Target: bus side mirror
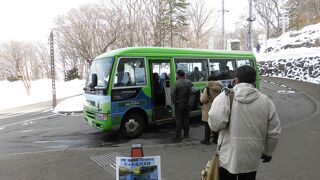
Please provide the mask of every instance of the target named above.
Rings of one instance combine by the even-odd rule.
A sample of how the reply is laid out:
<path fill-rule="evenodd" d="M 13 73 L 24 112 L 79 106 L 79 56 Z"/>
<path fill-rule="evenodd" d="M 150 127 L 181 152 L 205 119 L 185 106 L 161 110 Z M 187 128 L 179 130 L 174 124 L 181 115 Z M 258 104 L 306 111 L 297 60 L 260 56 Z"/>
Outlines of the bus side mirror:
<path fill-rule="evenodd" d="M 90 84 L 90 88 L 92 89 L 97 86 L 97 74 L 92 74 L 92 76 L 91 80 L 92 80 Z"/>

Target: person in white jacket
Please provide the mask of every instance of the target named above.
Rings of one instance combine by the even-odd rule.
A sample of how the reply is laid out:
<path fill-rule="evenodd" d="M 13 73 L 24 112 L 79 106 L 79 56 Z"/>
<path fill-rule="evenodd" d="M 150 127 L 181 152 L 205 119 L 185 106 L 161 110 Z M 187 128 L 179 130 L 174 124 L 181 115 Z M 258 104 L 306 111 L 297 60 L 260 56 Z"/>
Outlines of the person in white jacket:
<path fill-rule="evenodd" d="M 225 93 L 220 93 L 213 102 L 209 112 L 208 123 L 212 131 L 219 131 L 218 148 L 218 152 L 220 159 L 220 163 L 219 174 L 220 180 L 245 180 L 254 180 L 256 177 L 256 173 L 261 159 L 265 162 L 269 162 L 276 147 L 281 130 L 280 121 L 273 102 L 265 95 L 260 92 L 254 87 L 256 75 L 255 69 L 249 66 L 241 66 L 235 70 L 235 81 L 236 85 L 233 87 L 234 97 L 230 113 L 230 101 L 229 96 Z"/>

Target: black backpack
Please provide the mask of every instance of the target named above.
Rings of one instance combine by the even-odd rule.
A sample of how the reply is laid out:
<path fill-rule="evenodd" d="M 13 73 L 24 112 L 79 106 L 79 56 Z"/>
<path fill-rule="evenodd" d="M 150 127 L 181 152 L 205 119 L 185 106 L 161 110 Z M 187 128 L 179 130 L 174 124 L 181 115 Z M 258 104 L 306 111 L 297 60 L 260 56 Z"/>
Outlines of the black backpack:
<path fill-rule="evenodd" d="M 189 87 L 188 103 L 188 106 L 189 110 L 194 110 L 196 108 L 197 104 L 197 90 L 193 85 Z"/>

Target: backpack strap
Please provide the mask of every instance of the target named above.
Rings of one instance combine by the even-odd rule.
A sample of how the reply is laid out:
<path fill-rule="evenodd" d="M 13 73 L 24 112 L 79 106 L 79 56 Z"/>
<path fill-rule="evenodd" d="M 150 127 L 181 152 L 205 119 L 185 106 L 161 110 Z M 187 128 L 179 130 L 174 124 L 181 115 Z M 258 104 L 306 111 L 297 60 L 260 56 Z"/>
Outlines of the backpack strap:
<path fill-rule="evenodd" d="M 221 91 L 225 92 L 225 95 L 229 97 L 230 103 L 230 108 L 229 119 L 227 123 L 227 127 L 229 127 L 231 117 L 231 113 L 232 107 L 234 96 L 234 92 L 230 89 L 226 87 L 223 87 Z"/>
<path fill-rule="evenodd" d="M 221 90 L 224 91 L 227 96 L 229 97 L 230 103 L 230 110 L 229 117 L 228 121 L 226 125 L 226 128 L 229 128 L 231 117 L 231 113 L 233 102 L 234 96 L 234 92 L 228 88 L 226 87 L 225 87 Z M 220 144 L 221 145 L 219 145 L 217 150 L 219 151 L 222 145 L 222 140 Z"/>
<path fill-rule="evenodd" d="M 229 96 L 228 94 L 230 102 L 230 106 L 229 121 L 227 122 L 227 126 L 228 128 L 230 123 L 231 117 L 231 113 L 233 102 L 234 96 L 234 92 L 232 91 L 230 91 Z"/>
<path fill-rule="evenodd" d="M 210 88 L 208 86 L 206 87 L 207 95 L 210 99 L 211 97 Z"/>

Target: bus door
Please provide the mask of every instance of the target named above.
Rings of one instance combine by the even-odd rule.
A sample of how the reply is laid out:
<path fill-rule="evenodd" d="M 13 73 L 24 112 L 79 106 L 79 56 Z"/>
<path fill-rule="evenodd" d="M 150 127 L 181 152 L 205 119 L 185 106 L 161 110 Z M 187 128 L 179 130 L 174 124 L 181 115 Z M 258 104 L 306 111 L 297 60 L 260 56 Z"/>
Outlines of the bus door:
<path fill-rule="evenodd" d="M 153 120 L 157 121 L 157 123 L 166 122 L 164 121 L 172 120 L 173 112 L 170 93 L 171 91 L 171 86 L 170 81 L 173 82 L 170 78 L 170 60 L 154 59 L 149 59 L 151 86 L 151 90 L 153 109 Z"/>

